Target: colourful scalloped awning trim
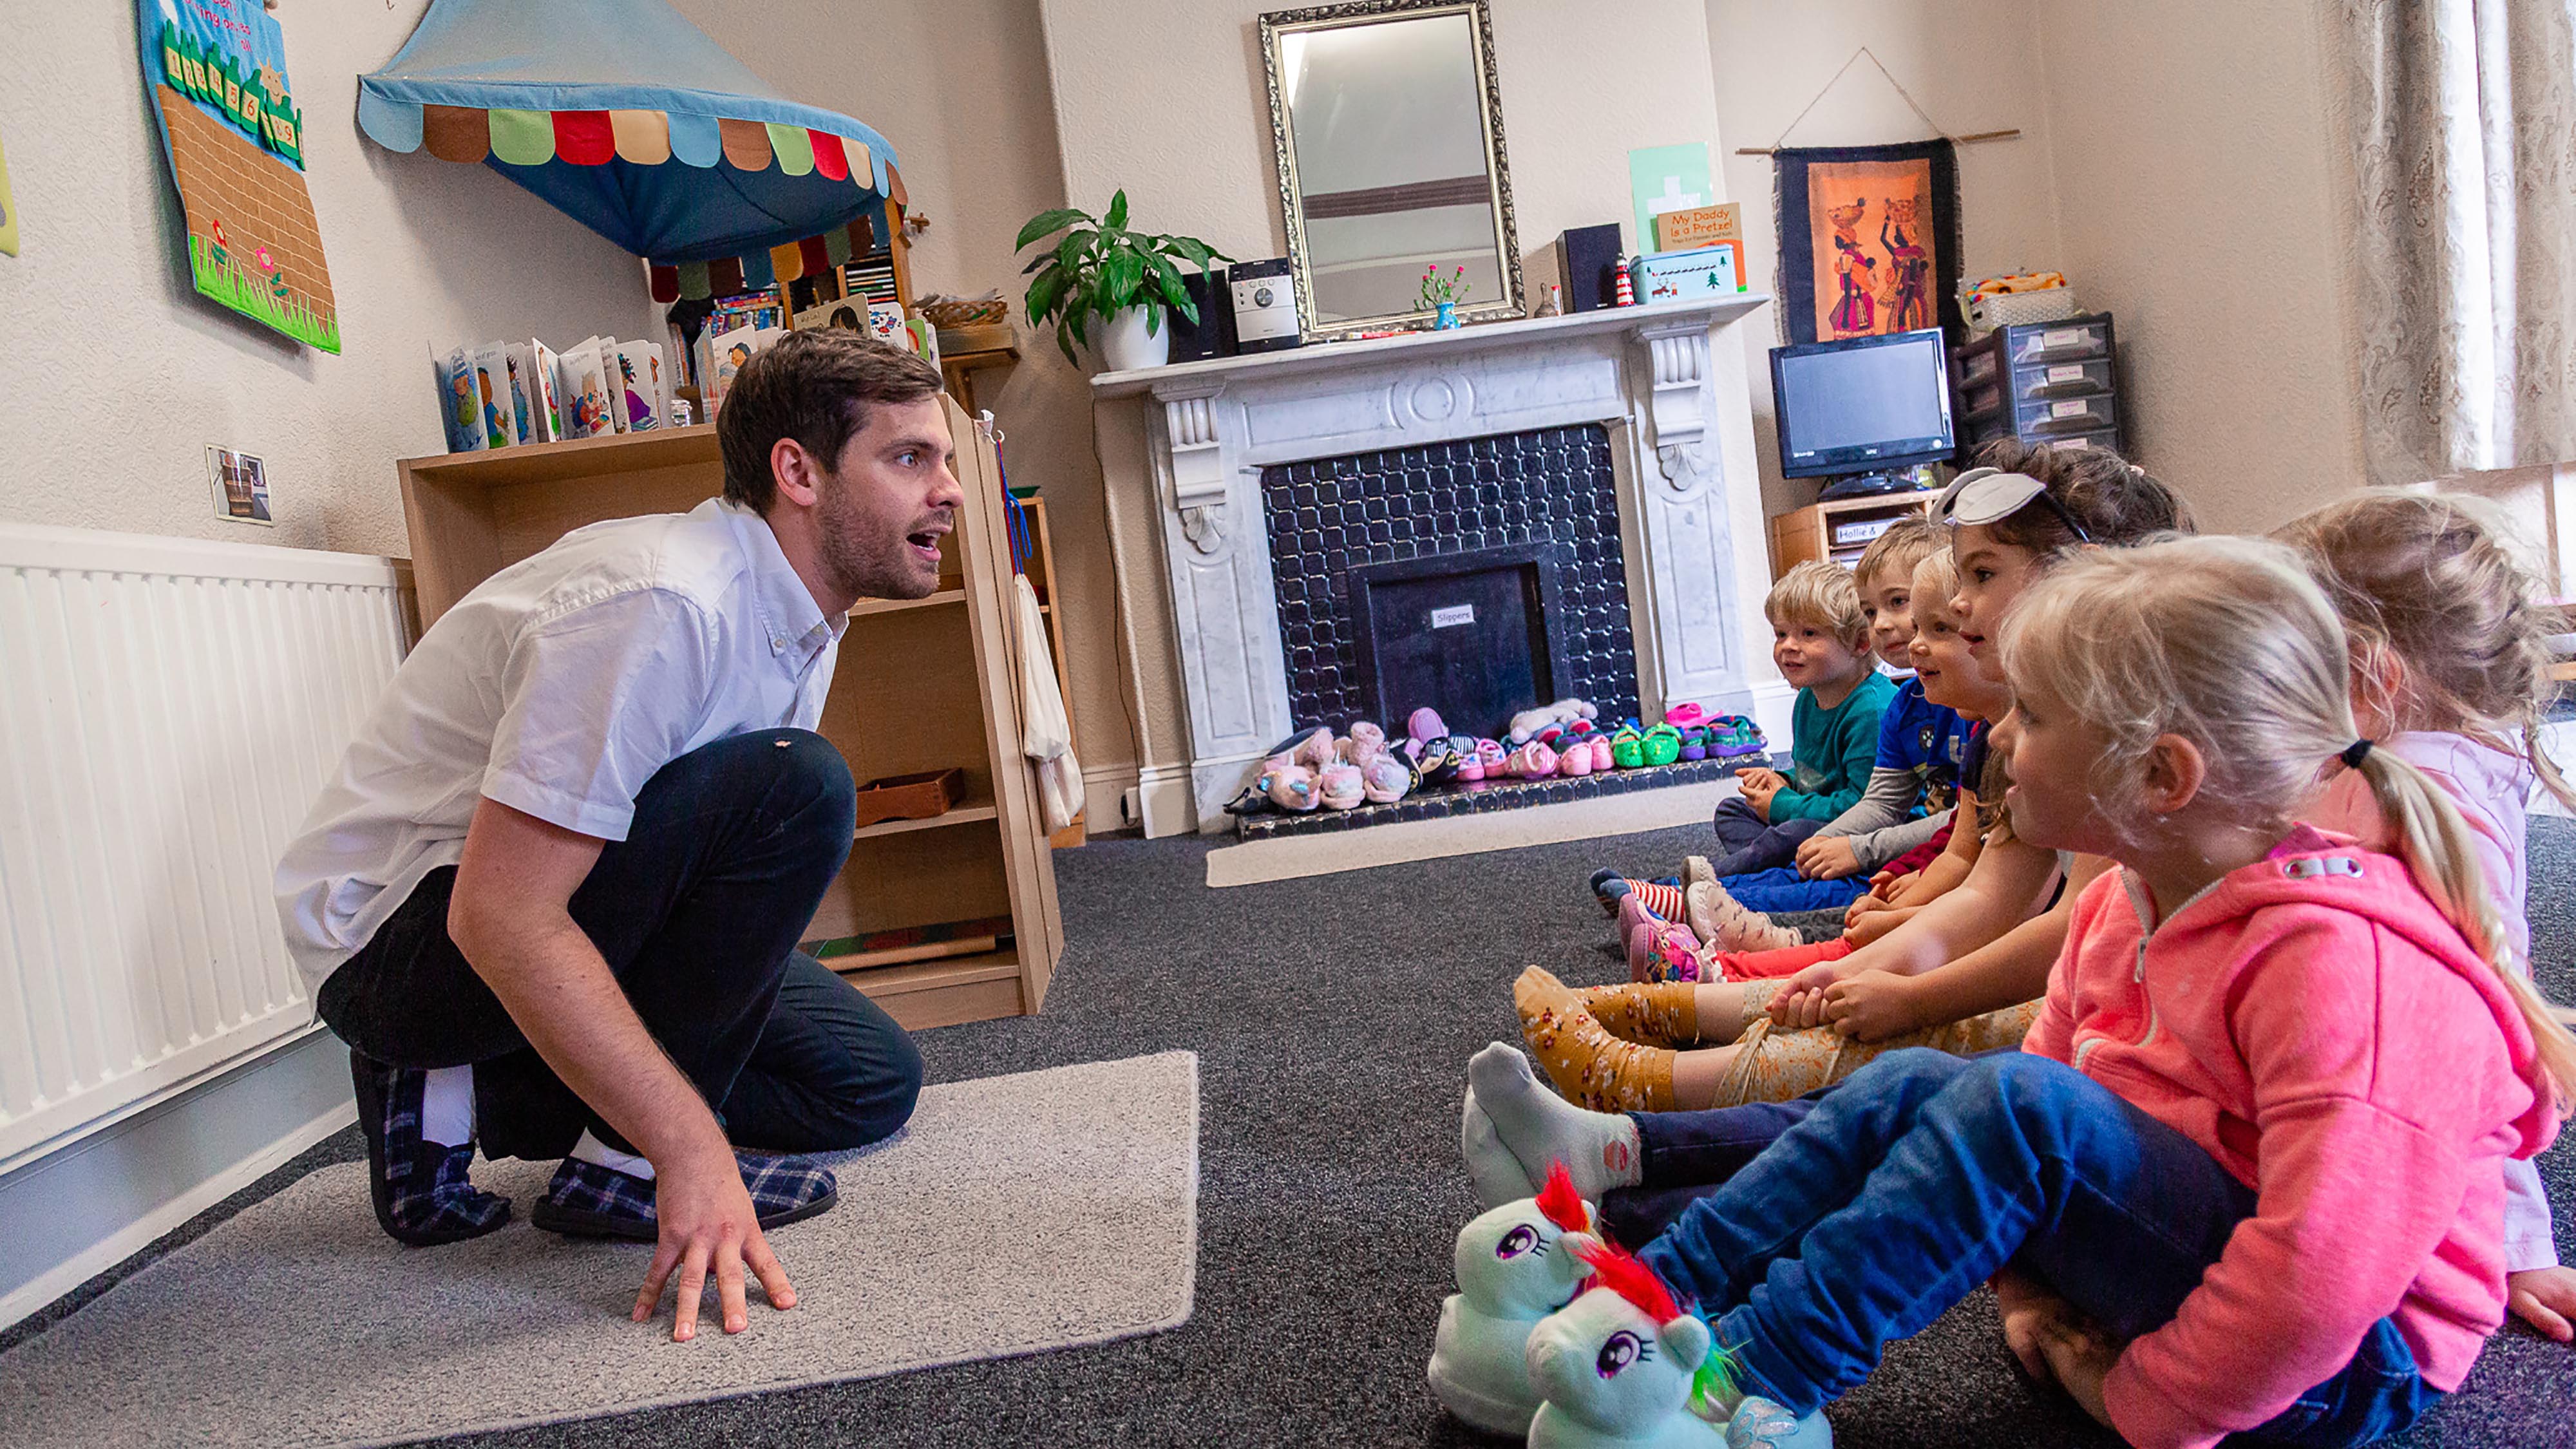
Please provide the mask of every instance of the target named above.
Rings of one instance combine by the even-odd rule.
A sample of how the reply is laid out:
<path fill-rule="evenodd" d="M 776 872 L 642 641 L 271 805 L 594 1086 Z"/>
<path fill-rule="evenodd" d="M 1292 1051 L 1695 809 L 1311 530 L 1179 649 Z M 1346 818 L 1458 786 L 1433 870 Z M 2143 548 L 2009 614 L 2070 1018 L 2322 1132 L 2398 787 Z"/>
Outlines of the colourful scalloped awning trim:
<path fill-rule="evenodd" d="M 824 273 L 875 250 L 873 219 L 864 216 L 845 226 L 788 244 L 732 258 L 650 265 L 651 296 L 658 302 L 726 296 Z"/>
<path fill-rule="evenodd" d="M 411 107 L 369 96 L 380 143 L 396 150 L 425 149 L 440 159 L 472 164 L 492 155 L 511 165 L 534 166 L 557 160 L 576 165 L 603 165 L 615 158 L 639 165 L 658 165 L 674 159 L 701 168 L 724 164 L 757 172 L 775 166 L 788 177 L 816 173 L 904 200 L 898 171 L 889 167 L 880 179 L 871 147 L 857 138 L 783 124 L 641 110 L 547 112 L 496 108 L 488 110 L 432 104 Z M 418 121 L 417 141 L 408 122 Z"/>

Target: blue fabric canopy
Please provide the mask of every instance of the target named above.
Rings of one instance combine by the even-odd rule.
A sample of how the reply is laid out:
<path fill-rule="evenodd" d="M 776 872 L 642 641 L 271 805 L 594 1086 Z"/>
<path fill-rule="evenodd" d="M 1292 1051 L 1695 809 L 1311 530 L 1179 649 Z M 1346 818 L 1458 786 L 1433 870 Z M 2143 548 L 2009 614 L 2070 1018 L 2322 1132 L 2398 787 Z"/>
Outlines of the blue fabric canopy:
<path fill-rule="evenodd" d="M 387 67 L 360 78 L 358 121 L 368 136 L 392 150 L 480 161 L 613 241 L 661 266 L 742 258 L 746 274 L 767 270 L 767 253 L 835 235 L 832 262 L 846 259 L 845 229 L 903 197 L 893 149 L 879 133 L 852 118 L 784 98 L 663 0 L 434 0 L 414 33 Z"/>

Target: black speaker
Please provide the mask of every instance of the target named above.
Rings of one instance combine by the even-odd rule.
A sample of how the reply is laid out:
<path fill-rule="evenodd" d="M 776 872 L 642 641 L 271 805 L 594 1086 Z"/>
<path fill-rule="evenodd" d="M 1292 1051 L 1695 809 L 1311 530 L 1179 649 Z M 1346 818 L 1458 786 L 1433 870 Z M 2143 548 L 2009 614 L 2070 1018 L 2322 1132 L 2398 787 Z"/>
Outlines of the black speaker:
<path fill-rule="evenodd" d="M 1232 300 L 1223 266 L 1202 273 L 1182 268 L 1182 282 L 1200 316 L 1195 325 L 1176 311 L 1168 314 L 1166 320 L 1171 332 L 1169 360 L 1174 363 L 1234 355 L 1236 351 Z"/>
<path fill-rule="evenodd" d="M 1560 257 L 1565 273 L 1565 309 L 1572 314 L 1615 305 L 1615 281 L 1613 272 L 1620 255 L 1621 226 L 1616 222 L 1566 230 L 1559 242 Z"/>

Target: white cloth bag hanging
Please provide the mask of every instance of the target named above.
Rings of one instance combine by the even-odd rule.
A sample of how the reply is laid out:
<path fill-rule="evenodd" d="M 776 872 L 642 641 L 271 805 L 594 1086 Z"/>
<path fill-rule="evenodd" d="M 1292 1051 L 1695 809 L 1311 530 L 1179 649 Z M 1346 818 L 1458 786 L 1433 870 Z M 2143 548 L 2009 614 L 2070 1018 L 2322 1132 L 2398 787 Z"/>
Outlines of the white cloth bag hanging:
<path fill-rule="evenodd" d="M 1024 752 L 1035 762 L 1049 833 L 1069 827 L 1081 811 L 1084 795 L 1080 765 L 1073 750 L 1068 714 L 1058 686 L 1043 614 L 1031 584 L 1025 575 L 1013 576 L 1017 607 Z"/>

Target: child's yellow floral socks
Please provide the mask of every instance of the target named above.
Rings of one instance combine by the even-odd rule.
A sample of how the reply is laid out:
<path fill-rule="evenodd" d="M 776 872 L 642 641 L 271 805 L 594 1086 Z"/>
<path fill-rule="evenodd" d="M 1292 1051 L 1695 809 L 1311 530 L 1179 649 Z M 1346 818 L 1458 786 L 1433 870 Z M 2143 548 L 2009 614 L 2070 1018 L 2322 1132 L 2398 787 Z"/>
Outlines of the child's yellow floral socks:
<path fill-rule="evenodd" d="M 1597 1111 L 1672 1111 L 1674 1050 L 1640 1045 L 1614 1036 L 1586 1010 L 1574 991 L 1544 969 L 1528 966 L 1514 985 L 1515 1003 L 1529 1050 L 1561 1094 L 1577 1105 Z"/>
<path fill-rule="evenodd" d="M 1698 1043 L 1696 982 L 1667 982 L 1622 984 L 1574 989 L 1579 1003 L 1612 1035 L 1642 1045 L 1672 1048 L 1690 1047 Z"/>

